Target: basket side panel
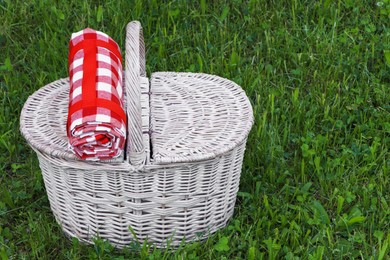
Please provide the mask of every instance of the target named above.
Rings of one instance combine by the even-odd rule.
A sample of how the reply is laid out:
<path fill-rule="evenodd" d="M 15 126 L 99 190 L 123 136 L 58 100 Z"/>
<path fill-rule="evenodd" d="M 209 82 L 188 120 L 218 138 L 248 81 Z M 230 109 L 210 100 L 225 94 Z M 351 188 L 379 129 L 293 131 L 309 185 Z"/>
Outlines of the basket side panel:
<path fill-rule="evenodd" d="M 88 170 L 80 170 L 77 165 L 63 164 L 59 160 L 48 159 L 44 156 L 38 155 L 51 207 L 56 218 L 67 235 L 77 237 L 83 241 L 91 243 L 93 237 L 98 236 L 109 241 L 119 247 L 129 245 L 134 239 L 129 227 L 133 229 L 140 243 L 147 240 L 161 247 L 166 246 L 168 240 L 172 246 L 177 246 L 184 240 L 189 241 L 205 238 L 225 225 L 233 213 L 236 196 L 238 190 L 243 156 L 245 148 L 245 141 L 230 152 L 211 160 L 189 164 L 179 164 L 174 166 L 161 168 L 151 167 L 145 172 L 136 173 L 123 170 L 105 171 L 96 166 Z"/>

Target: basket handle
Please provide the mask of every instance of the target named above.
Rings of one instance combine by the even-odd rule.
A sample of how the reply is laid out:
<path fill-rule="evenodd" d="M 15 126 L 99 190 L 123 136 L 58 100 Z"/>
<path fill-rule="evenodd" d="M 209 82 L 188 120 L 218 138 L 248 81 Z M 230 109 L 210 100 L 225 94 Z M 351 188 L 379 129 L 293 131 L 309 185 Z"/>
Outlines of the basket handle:
<path fill-rule="evenodd" d="M 145 64 L 145 48 L 141 24 L 137 21 L 132 21 L 127 25 L 126 30 L 125 76 L 125 81 L 124 81 L 126 96 L 126 110 L 128 118 L 127 120 L 128 124 L 127 149 L 127 156 L 129 163 L 136 166 L 144 163 L 146 158 L 143 139 L 142 126 L 141 103 L 140 77 L 146 77 Z"/>

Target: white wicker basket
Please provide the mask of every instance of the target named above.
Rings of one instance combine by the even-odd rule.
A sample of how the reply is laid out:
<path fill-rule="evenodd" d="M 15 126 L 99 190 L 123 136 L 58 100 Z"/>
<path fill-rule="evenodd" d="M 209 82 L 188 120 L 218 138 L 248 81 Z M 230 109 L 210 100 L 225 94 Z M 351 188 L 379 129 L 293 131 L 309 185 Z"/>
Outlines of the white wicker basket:
<path fill-rule="evenodd" d="M 62 79 L 46 85 L 28 98 L 21 113 L 21 132 L 38 156 L 51 208 L 56 219 L 67 235 L 74 236 L 85 242 L 91 242 L 93 237 L 98 236 L 107 240 L 121 248 L 135 240 L 131 228 L 140 242 L 147 240 L 163 248 L 168 241 L 175 246 L 186 240 L 202 239 L 225 225 L 233 213 L 239 182 L 246 140 L 253 123 L 252 108 L 244 92 L 237 84 L 222 78 L 205 74 L 160 72 L 152 74 L 150 85 L 145 73 L 145 52 L 141 25 L 137 22 L 131 22 L 127 27 L 125 76 L 126 98 L 126 110 L 128 117 L 128 140 L 126 156 L 115 160 L 98 162 L 81 161 L 67 149 L 66 125 L 69 85 L 68 79 Z"/>

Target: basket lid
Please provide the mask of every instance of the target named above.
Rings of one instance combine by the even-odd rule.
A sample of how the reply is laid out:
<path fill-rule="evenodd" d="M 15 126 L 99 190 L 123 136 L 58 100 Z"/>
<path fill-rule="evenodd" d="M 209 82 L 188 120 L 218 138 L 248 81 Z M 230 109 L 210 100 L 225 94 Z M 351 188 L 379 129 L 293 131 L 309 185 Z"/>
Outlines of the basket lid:
<path fill-rule="evenodd" d="M 66 124 L 68 112 L 69 78 L 65 78 L 53 82 L 39 89 L 28 98 L 23 107 L 20 118 L 20 129 L 22 134 L 33 149 L 41 154 L 63 159 L 68 160 L 81 162 L 79 158 L 68 149 L 68 138 L 66 132 Z M 147 132 L 149 128 L 149 123 L 147 119 L 149 108 L 143 105 L 142 110 L 142 131 Z M 120 157 L 102 161 L 102 164 L 113 163 L 124 163 L 124 152 Z M 140 88 L 142 92 L 149 92 L 149 86 L 147 78 L 141 78 Z M 142 104 L 148 104 L 147 94 L 141 97 Z M 144 135 L 144 139 L 148 142 L 148 136 Z M 147 147 L 147 152 L 150 151 Z"/>
<path fill-rule="evenodd" d="M 152 74 L 151 83 L 150 111 L 151 115 L 151 139 L 153 164 L 164 164 L 200 161 L 214 158 L 233 149 L 246 140 L 253 123 L 253 114 L 251 105 L 245 93 L 240 86 L 229 80 L 216 76 L 197 73 L 182 73 L 161 72 Z"/>

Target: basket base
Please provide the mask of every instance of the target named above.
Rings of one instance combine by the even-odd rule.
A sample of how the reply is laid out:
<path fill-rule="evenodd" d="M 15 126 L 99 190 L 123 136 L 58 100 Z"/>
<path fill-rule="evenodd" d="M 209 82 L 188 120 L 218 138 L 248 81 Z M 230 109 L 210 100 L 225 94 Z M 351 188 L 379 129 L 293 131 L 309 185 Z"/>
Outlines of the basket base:
<path fill-rule="evenodd" d="M 230 219 L 229 217 L 224 224 L 218 227 L 213 228 L 207 232 L 203 233 L 204 234 L 199 234 L 195 237 L 189 240 L 184 239 L 181 241 L 177 241 L 175 242 L 169 239 L 164 243 L 157 243 L 149 242 L 147 238 L 143 241 L 138 241 L 135 239 L 130 240 L 124 244 L 124 241 L 118 241 L 106 239 L 99 236 L 88 238 L 90 239 L 81 238 L 67 229 L 62 228 L 63 233 L 65 237 L 71 241 L 74 237 L 80 242 L 87 245 L 91 245 L 95 244 L 95 239 L 101 239 L 110 243 L 115 249 L 120 250 L 127 248 L 131 250 L 138 250 L 145 242 L 149 248 L 169 249 L 174 250 L 183 245 L 186 244 L 197 242 L 203 243 L 204 242 L 219 230 L 225 227 L 229 223 Z"/>

